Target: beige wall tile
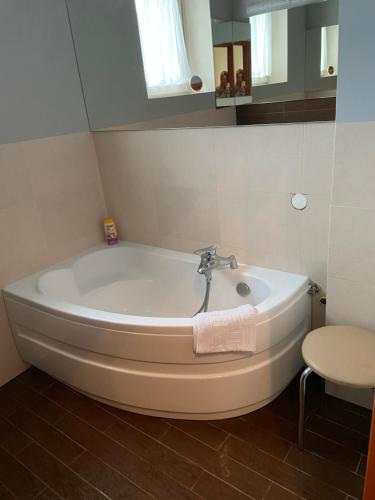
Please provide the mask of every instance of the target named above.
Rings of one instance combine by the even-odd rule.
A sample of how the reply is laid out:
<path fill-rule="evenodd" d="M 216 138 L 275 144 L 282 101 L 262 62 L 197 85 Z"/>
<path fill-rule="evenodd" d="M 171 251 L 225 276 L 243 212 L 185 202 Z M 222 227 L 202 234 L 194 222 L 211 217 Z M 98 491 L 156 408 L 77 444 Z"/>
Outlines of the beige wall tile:
<path fill-rule="evenodd" d="M 88 249 L 103 240 L 101 221 L 106 212 L 102 188 L 93 140 L 89 134 L 76 134 L 0 146 L 0 239 L 0 288 L 23 277 L 46 267 L 53 263 Z M 19 357 L 8 326 L 2 300 L 0 306 L 0 385 L 18 374 L 25 366 Z"/>
<path fill-rule="evenodd" d="M 330 249 L 329 264 L 330 276 L 375 285 L 375 210 L 344 207 L 333 207 L 332 212 L 330 242 Z"/>
<path fill-rule="evenodd" d="M 91 135 L 86 133 L 82 133 L 20 143 L 25 161 L 32 183 L 32 190 L 36 199 L 40 196 L 47 195 L 58 194 L 65 190 L 69 191 L 86 185 L 93 182 L 100 183 L 95 149 Z"/>
<path fill-rule="evenodd" d="M 300 246 L 301 244 L 301 272 L 307 275 L 321 287 L 326 291 L 327 281 L 328 236 L 329 232 L 330 200 L 330 195 L 308 195 L 308 205 L 302 213 L 302 224 Z"/>
<path fill-rule="evenodd" d="M 196 240 L 201 241 L 208 240 L 215 244 L 219 237 L 219 232 L 217 212 L 217 202 L 216 191 L 211 189 L 206 189 L 183 187 L 178 187 L 172 188 L 167 186 L 159 185 L 156 189 L 157 209 L 159 233 L 162 237 L 170 237 L 179 238 L 187 240 Z"/>
<path fill-rule="evenodd" d="M 303 125 L 292 125 L 255 126 L 235 128 L 220 128 L 215 130 L 215 149 L 217 184 L 219 190 L 246 193 L 250 191 L 259 191 L 281 193 L 290 193 L 301 189 L 302 161 L 303 133 Z"/>
<path fill-rule="evenodd" d="M 321 195 L 326 195 L 328 180 L 332 174 L 331 164 L 334 126 L 325 124 L 311 125 L 296 124 L 205 129 L 189 129 L 137 132 L 95 133 L 95 140 L 109 211 L 114 214 L 123 237 L 135 241 L 147 239 L 159 245 L 182 250 L 194 248 L 198 242 L 217 243 L 224 248 L 234 248 L 248 261 L 258 265 L 306 273 L 325 283 L 328 236 L 328 197 L 321 203 L 312 201 L 308 210 L 299 213 L 290 206 L 290 193 L 302 190 L 303 182 L 315 192 L 322 182 Z M 317 170 L 314 174 L 307 172 L 307 155 L 315 155 L 311 162 Z M 319 236 L 312 246 L 315 234 Z M 320 147 L 313 148 L 316 141 Z"/>
<path fill-rule="evenodd" d="M 328 276 L 327 321 L 328 324 L 346 324 L 370 329 L 374 331 L 375 319 L 375 286 L 357 282 L 345 280 Z"/>
<path fill-rule="evenodd" d="M 329 123 L 312 123 L 304 125 L 303 165 L 303 192 L 313 195 L 324 195 L 331 196 L 335 135 L 335 123 L 327 122 Z"/>
<path fill-rule="evenodd" d="M 96 182 L 92 183 L 56 194 L 46 194 L 38 198 L 37 205 L 44 230 L 50 259 L 55 262 L 76 254 L 102 241 L 103 237 L 102 221 L 105 215 L 105 210 L 100 187 Z"/>
<path fill-rule="evenodd" d="M 43 225 L 35 202 L 28 202 L 6 209 L 0 210 L 0 226 L 2 230 L 0 233 L 1 264 L 0 269 L 0 285 L 2 287 L 27 275 L 36 272 L 50 263 Z"/>
<path fill-rule="evenodd" d="M 27 368 L 27 366 L 20 357 L 14 343 L 13 337 L 8 324 L 6 311 L 2 296 L 0 298 L 0 361 L 0 386 Z"/>
<path fill-rule="evenodd" d="M 374 194 L 375 176 L 375 122 L 368 122 L 364 123 L 357 123 L 337 124 L 334 176 L 333 197 L 333 205 L 344 206 L 350 206 L 368 208 L 375 208 L 375 198 Z"/>
<path fill-rule="evenodd" d="M 157 235 L 159 231 L 157 207 L 156 191 L 153 184 L 146 181 L 133 181 L 131 185 L 131 190 L 127 188 L 123 189 L 123 185 L 121 184 L 111 190 L 111 195 L 108 199 L 108 209 L 110 214 L 114 217 L 119 233 L 120 238 L 125 240 L 138 241 L 139 235 Z"/>
<path fill-rule="evenodd" d="M 0 209 L 9 208 L 32 200 L 33 196 L 31 186 L 31 181 L 25 164 L 22 147 L 20 143 L 0 145 Z"/>

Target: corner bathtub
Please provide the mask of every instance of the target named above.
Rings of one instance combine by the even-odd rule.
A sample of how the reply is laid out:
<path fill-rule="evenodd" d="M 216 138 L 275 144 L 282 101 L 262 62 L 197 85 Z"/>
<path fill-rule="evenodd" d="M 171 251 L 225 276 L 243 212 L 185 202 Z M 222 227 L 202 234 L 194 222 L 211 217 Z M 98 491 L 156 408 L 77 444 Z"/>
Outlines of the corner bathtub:
<path fill-rule="evenodd" d="M 23 359 L 76 389 L 102 402 L 131 411 L 158 416 L 195 419 L 217 419 L 244 414 L 267 404 L 281 392 L 302 366 L 301 343 L 310 326 L 310 298 L 307 293 L 309 283 L 307 277 L 257 267 L 240 265 L 238 270 L 214 270 L 209 310 L 231 308 L 249 302 L 258 308 L 256 354 L 240 353 L 193 355 L 192 317 L 202 303 L 205 291 L 205 280 L 197 271 L 199 256 L 129 243 L 120 243 L 114 247 L 100 247 L 10 285 L 3 291 L 12 330 L 20 353 Z M 238 295 L 235 285 L 246 281 L 252 292 L 245 298 Z"/>

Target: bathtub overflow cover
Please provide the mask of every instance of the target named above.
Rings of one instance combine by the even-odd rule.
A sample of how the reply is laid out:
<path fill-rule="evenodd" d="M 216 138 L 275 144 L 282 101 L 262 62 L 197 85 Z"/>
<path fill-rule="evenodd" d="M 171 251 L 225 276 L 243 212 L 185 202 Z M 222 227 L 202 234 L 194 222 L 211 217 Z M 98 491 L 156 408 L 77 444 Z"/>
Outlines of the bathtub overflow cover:
<path fill-rule="evenodd" d="M 251 291 L 249 286 L 244 282 L 240 282 L 239 284 L 238 282 L 236 289 L 238 294 L 243 297 L 249 295 Z"/>

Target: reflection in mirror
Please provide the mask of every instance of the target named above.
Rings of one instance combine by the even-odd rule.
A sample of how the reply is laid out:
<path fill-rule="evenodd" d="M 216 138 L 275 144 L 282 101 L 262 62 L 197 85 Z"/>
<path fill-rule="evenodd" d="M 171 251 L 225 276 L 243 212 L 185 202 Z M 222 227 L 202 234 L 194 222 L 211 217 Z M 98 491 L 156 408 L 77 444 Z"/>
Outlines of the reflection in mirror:
<path fill-rule="evenodd" d="M 157 0 L 66 0 L 78 66 L 91 130 L 124 129 L 217 126 L 298 121 L 334 120 L 336 83 L 338 70 L 338 0 Z"/>
<path fill-rule="evenodd" d="M 193 3 L 186 0 L 135 0 L 145 79 L 148 97 L 153 98 L 167 97 L 188 94 L 197 90 L 208 92 L 213 90 L 212 42 L 207 29 L 210 23 L 210 14 L 208 2 Z M 200 74 L 205 75 L 206 87 L 205 89 L 201 78 L 199 90 L 190 84 L 195 70 L 199 70 Z"/>
<path fill-rule="evenodd" d="M 234 97 L 234 93 L 233 42 L 233 25 L 232 21 L 228 21 L 216 19 L 212 19 L 213 54 L 214 58 L 215 90 L 217 107 L 232 106 L 235 104 L 233 97 Z"/>
<path fill-rule="evenodd" d="M 193 75 L 190 80 L 190 86 L 193 91 L 197 92 L 201 91 L 203 87 L 203 83 L 202 79 L 198 76 L 197 75 Z"/>
<path fill-rule="evenodd" d="M 338 24 L 333 26 L 326 26 L 322 27 L 321 32 L 321 78 L 337 76 L 338 72 L 338 50 L 339 32 L 339 28 Z"/>
<path fill-rule="evenodd" d="M 252 52 L 252 78 L 253 86 L 268 85 L 276 83 L 283 83 L 288 81 L 288 9 L 269 12 L 250 17 Z"/>
<path fill-rule="evenodd" d="M 302 100 L 311 98 L 332 97 L 336 96 L 336 78 L 331 78 L 330 82 L 324 81 L 322 77 L 337 76 L 338 48 L 338 0 L 296 0 L 292 2 L 280 0 L 269 0 L 265 2 L 252 2 L 246 10 L 247 14 L 255 14 L 250 16 L 251 34 L 251 48 L 253 93 L 253 103 L 298 100 Z"/>
<path fill-rule="evenodd" d="M 234 89 L 235 105 L 252 103 L 251 89 L 252 89 L 251 61 L 250 27 L 250 23 L 235 21 L 233 24 L 233 53 Z"/>

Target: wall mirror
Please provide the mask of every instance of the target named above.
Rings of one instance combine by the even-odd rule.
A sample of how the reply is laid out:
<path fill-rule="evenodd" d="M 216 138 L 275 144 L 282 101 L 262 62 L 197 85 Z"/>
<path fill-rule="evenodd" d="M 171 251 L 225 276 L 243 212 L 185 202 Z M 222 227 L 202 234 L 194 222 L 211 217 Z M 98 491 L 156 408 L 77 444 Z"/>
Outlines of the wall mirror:
<path fill-rule="evenodd" d="M 332 120 L 335 116 L 336 81 L 338 72 L 339 0 L 157 0 L 66 0 L 75 52 L 91 130 L 132 130 L 166 128 L 239 125 L 263 123 L 323 120 Z"/>
<path fill-rule="evenodd" d="M 217 107 L 236 105 L 237 109 L 237 119 L 242 120 L 247 117 L 261 120 L 274 117 L 276 121 L 292 121 L 293 117 L 301 120 L 313 112 L 323 120 L 334 114 L 338 69 L 339 13 L 339 0 L 233 0 L 232 20 L 213 18 L 212 23 Z M 215 13 L 215 0 L 211 0 L 212 10 Z M 237 108 L 244 104 L 253 104 L 243 109 Z M 260 103 L 264 106 L 253 106 Z"/>

